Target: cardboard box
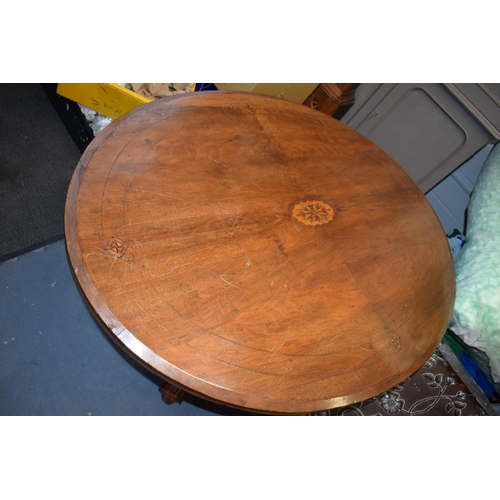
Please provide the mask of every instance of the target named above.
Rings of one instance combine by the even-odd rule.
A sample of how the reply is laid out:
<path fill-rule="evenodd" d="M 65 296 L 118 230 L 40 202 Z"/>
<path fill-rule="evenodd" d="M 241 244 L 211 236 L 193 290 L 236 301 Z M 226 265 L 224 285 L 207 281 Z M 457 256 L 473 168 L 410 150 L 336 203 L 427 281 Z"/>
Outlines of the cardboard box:
<path fill-rule="evenodd" d="M 270 95 L 283 98 L 295 102 L 302 104 L 314 90 L 318 85 L 318 83 L 235 83 L 214 83 L 218 90 L 227 90 L 244 91 Z"/>

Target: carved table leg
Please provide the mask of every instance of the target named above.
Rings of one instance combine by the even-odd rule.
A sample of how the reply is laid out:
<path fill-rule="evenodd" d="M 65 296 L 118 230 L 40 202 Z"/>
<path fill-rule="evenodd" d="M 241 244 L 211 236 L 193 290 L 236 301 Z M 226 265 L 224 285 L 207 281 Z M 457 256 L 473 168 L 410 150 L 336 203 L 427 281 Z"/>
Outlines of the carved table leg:
<path fill-rule="evenodd" d="M 185 399 L 187 395 L 183 390 L 169 383 L 165 383 L 159 390 L 161 394 L 163 402 L 169 405 L 176 403 L 181 404 Z"/>

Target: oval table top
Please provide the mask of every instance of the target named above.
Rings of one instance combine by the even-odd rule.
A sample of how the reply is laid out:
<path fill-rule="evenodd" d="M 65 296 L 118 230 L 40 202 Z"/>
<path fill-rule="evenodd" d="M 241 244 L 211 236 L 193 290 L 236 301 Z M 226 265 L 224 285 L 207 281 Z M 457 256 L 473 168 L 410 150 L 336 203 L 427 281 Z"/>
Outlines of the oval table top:
<path fill-rule="evenodd" d="M 390 389 L 419 369 L 440 342 L 451 317 L 455 288 L 453 263 L 445 234 L 430 204 L 409 176 L 381 149 L 349 127 L 318 111 L 282 99 L 241 92 L 197 92 L 166 98 L 141 106 L 114 121 L 95 138 L 83 155 L 70 184 L 65 211 L 65 227 L 68 255 L 78 284 L 95 314 L 116 342 L 151 371 L 188 392 L 222 404 L 263 413 L 309 413 L 361 401 Z"/>

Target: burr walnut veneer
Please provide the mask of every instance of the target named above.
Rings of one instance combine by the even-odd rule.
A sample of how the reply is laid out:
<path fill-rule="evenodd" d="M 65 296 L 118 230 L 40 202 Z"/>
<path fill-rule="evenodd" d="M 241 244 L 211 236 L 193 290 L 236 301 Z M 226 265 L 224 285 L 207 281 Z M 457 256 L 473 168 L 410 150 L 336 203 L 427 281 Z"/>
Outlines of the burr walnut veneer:
<path fill-rule="evenodd" d="M 398 384 L 419 369 L 436 348 L 448 325 L 454 300 L 454 268 L 445 234 L 429 203 L 410 177 L 376 145 L 345 125 L 320 112 L 285 100 L 243 92 L 200 92 L 167 98 L 139 107 L 114 121 L 90 143 L 77 167 L 69 189 L 65 213 L 65 226 L 68 254 L 78 284 L 97 318 L 115 341 L 143 365 L 180 389 L 218 403 L 263 413 L 304 413 L 328 409 L 370 398 Z"/>

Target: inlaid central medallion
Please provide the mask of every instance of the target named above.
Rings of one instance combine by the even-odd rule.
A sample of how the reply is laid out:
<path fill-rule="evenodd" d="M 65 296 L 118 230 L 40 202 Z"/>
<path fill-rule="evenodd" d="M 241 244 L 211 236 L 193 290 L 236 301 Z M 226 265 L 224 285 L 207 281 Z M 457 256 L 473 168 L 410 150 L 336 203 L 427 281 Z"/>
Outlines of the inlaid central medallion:
<path fill-rule="evenodd" d="M 312 200 L 304 200 L 293 203 L 291 209 L 291 213 L 294 218 L 302 224 L 315 226 L 318 225 L 326 224 L 333 220 L 335 213 L 333 208 L 327 203 L 323 201 L 311 199 Z"/>

